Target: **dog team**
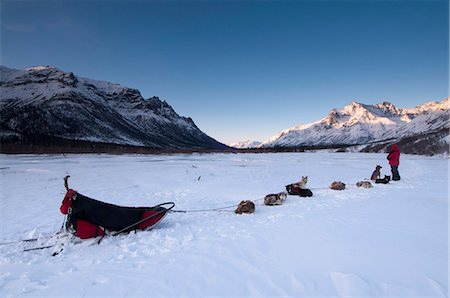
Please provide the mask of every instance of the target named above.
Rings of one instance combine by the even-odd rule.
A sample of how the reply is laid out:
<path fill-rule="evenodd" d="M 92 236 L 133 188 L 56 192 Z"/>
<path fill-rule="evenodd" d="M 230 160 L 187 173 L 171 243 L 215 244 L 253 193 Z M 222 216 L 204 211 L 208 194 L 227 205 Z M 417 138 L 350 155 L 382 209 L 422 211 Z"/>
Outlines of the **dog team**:
<path fill-rule="evenodd" d="M 302 176 L 301 181 L 287 185 L 286 186 L 286 192 L 282 192 L 275 194 L 266 195 L 264 199 L 264 204 L 269 206 L 278 205 L 282 205 L 287 197 L 287 194 L 296 195 L 303 197 L 311 197 L 313 194 L 311 190 L 306 188 L 308 180 L 308 176 Z M 398 167 L 400 163 L 400 151 L 396 143 L 391 146 L 391 147 L 387 158 L 391 167 L 392 180 L 397 181 L 401 179 L 398 171 Z M 391 180 L 391 176 L 386 175 L 381 179 L 381 172 L 382 166 L 377 165 L 371 176 L 370 180 L 375 183 L 387 184 Z M 255 210 L 255 206 L 253 202 L 249 201 L 242 201 L 239 205 L 235 212 L 238 213 L 253 213 Z M 336 190 L 345 190 L 345 183 L 338 181 L 334 181 L 329 188 Z M 360 181 L 356 183 L 356 187 L 368 188 L 372 187 L 371 181 Z"/>

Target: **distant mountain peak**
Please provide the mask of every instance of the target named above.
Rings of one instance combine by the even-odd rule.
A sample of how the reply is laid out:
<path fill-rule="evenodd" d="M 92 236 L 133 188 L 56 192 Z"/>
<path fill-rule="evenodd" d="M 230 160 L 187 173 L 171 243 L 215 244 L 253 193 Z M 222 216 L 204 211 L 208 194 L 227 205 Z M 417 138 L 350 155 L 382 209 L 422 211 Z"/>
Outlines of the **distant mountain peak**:
<path fill-rule="evenodd" d="M 402 111 L 398 109 L 397 108 L 394 104 L 393 104 L 389 102 L 385 101 L 374 105 L 372 106 L 383 111 L 386 113 L 395 114 L 400 114 Z"/>
<path fill-rule="evenodd" d="M 34 66 L 32 67 L 27 68 L 24 70 L 29 71 L 36 71 L 49 70 L 62 71 L 57 68 L 53 66 Z"/>
<path fill-rule="evenodd" d="M 262 143 L 261 147 L 287 147 L 310 146 L 346 145 L 363 144 L 374 141 L 402 136 L 409 136 L 417 133 L 433 131 L 441 129 L 445 127 L 448 129 L 450 125 L 448 119 L 449 113 L 448 98 L 440 102 L 430 102 L 412 109 L 400 109 L 396 107 L 391 103 L 386 101 L 376 104 L 368 105 L 353 101 L 341 109 L 333 109 L 329 114 L 319 121 L 299 125 L 283 130 Z"/>
<path fill-rule="evenodd" d="M 322 120 L 324 124 L 331 126 L 336 124 L 338 123 L 338 119 L 340 116 L 337 110 L 334 109 Z"/>
<path fill-rule="evenodd" d="M 254 141 L 246 140 L 247 141 L 237 142 L 229 144 L 229 146 L 235 148 L 240 149 L 244 149 L 259 148 L 261 144 L 262 143 L 258 141 Z"/>
<path fill-rule="evenodd" d="M 353 100 L 346 106 L 355 107 L 359 107 L 363 106 L 363 104 L 356 101 L 357 100 Z"/>

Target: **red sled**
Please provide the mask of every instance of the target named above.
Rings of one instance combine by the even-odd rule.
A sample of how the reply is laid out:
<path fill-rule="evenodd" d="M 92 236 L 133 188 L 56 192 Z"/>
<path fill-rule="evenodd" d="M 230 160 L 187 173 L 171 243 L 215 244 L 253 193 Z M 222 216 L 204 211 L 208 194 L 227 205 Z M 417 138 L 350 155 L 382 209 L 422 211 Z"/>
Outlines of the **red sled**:
<path fill-rule="evenodd" d="M 167 214 L 175 205 L 172 201 L 151 207 L 129 207 L 119 206 L 92 199 L 77 192 L 72 189 L 68 189 L 60 208 L 61 213 L 67 214 L 66 229 L 73 232 L 75 236 L 84 239 L 105 235 L 107 231 L 112 233 L 113 236 L 125 232 L 129 232 L 135 230 L 147 230 L 152 228 L 162 221 Z"/>

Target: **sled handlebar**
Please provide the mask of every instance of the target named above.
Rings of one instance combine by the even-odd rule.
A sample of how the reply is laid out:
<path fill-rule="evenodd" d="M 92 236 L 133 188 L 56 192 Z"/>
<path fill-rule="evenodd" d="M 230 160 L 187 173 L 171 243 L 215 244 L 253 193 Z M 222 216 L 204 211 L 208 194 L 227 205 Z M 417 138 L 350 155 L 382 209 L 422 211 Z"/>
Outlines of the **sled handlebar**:
<path fill-rule="evenodd" d="M 166 203 L 162 203 L 155 206 L 152 208 L 158 207 L 162 207 L 168 210 L 169 211 L 175 207 L 175 203 L 173 202 L 164 202 Z M 170 207 L 163 207 L 166 205 L 170 205 Z"/>
<path fill-rule="evenodd" d="M 69 175 L 68 175 L 63 178 L 64 182 L 64 187 L 65 187 L 67 191 L 69 191 L 68 180 L 68 178 L 71 176 Z"/>

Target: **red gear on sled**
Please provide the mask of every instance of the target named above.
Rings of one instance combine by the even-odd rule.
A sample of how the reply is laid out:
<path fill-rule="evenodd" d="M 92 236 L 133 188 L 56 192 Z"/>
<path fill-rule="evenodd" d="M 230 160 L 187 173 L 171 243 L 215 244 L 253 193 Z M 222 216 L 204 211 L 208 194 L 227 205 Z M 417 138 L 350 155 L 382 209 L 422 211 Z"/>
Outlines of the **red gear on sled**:
<path fill-rule="evenodd" d="M 69 208 L 71 207 L 73 196 L 74 198 L 75 192 L 73 189 L 69 189 L 66 194 L 62 202 L 62 204 L 60 208 L 60 212 L 65 215 L 69 213 Z"/>
<path fill-rule="evenodd" d="M 83 220 L 77 220 L 76 223 L 76 227 L 75 236 L 80 237 L 78 238 L 84 239 L 93 238 L 99 236 L 103 236 L 105 233 L 103 228 L 90 222 Z"/>

